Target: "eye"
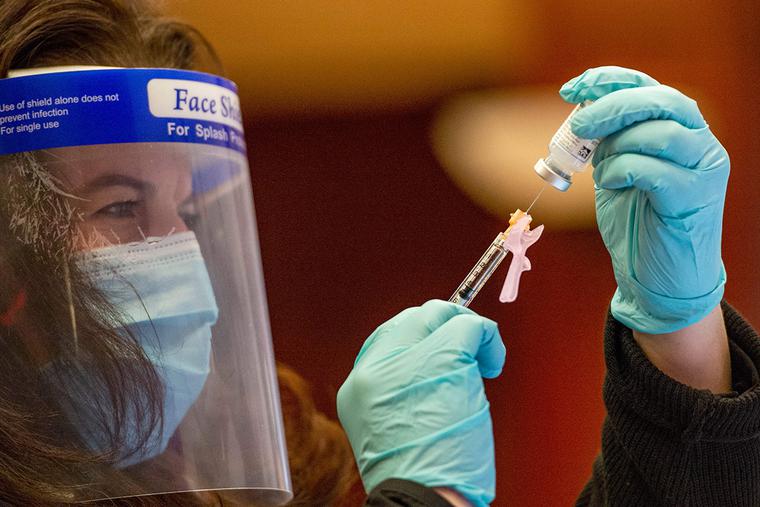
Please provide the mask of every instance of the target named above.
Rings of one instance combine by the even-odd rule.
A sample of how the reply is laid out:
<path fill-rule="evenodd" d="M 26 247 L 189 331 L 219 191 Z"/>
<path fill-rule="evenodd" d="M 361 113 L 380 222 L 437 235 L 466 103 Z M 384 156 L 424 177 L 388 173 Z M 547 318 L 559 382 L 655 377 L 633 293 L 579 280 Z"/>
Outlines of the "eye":
<path fill-rule="evenodd" d="M 136 211 L 141 202 L 133 200 L 129 200 L 127 201 L 121 201 L 110 204 L 98 210 L 95 215 L 111 218 L 123 219 L 124 218 L 132 218 L 136 217 Z"/>

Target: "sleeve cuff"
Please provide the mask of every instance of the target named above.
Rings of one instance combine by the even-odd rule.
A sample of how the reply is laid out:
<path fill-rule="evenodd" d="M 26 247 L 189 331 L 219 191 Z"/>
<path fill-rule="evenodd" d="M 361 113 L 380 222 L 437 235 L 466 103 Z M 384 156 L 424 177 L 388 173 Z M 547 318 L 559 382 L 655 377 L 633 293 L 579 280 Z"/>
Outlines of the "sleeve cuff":
<path fill-rule="evenodd" d="M 385 507 L 390 506 L 413 507 L 453 507 L 448 501 L 436 493 L 433 489 L 413 481 L 392 478 L 385 480 L 379 484 L 370 492 L 365 506 L 370 507 Z"/>
<path fill-rule="evenodd" d="M 604 397 L 610 417 L 625 420 L 624 412 L 634 411 L 637 416 L 671 432 L 684 442 L 700 441 L 714 441 L 737 442 L 753 438 L 760 434 L 760 383 L 757 375 L 760 370 L 760 335 L 731 307 L 723 302 L 724 319 L 730 343 L 734 388 L 737 392 L 724 395 L 716 395 L 705 390 L 697 390 L 680 383 L 664 374 L 650 362 L 633 338 L 632 331 L 609 315 L 605 333 L 605 355 L 608 372 L 604 386 Z"/>
<path fill-rule="evenodd" d="M 721 264 L 721 273 L 718 283 L 712 291 L 700 297 L 682 299 L 664 296 L 651 291 L 634 279 L 621 278 L 611 303 L 611 312 L 616 319 L 632 329 L 652 334 L 660 334 L 676 331 L 695 323 L 702 319 L 720 303 L 723 297 L 726 280 L 725 268 Z"/>

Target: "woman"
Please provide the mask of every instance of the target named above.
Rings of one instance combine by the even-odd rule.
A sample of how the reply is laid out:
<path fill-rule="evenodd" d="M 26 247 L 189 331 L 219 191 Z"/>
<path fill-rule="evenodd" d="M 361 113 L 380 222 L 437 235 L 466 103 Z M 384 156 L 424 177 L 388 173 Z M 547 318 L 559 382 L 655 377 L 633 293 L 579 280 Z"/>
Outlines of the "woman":
<path fill-rule="evenodd" d="M 14 0 L 0 4 L 0 74 L 9 78 L 3 93 L 19 95 L 4 102 L 5 133 L 0 168 L 0 342 L 3 348 L 0 375 L 0 500 L 13 505 L 46 505 L 88 501 L 125 505 L 244 505 L 280 503 L 291 496 L 276 387 L 242 135 L 234 86 L 220 78 L 177 72 L 53 69 L 48 67 L 79 65 L 220 71 L 218 59 L 204 38 L 191 27 L 161 18 L 140 1 L 102 0 L 29 1 Z M 283 366 L 278 371 L 296 505 L 337 505 L 353 480 L 350 452 L 340 428 L 315 410 L 302 379 Z M 185 80 L 191 90 L 213 90 L 221 102 L 210 108 L 225 118 L 198 116 L 159 121 L 181 127 L 199 127 L 204 141 L 176 142 L 166 132 L 148 134 L 130 97 L 130 86 L 141 79 L 158 85 Z"/>
<path fill-rule="evenodd" d="M 177 71 L 38 69 L 55 65 L 96 65 L 216 70 L 213 53 L 194 30 L 156 18 L 137 3 L 112 0 L 39 2 L 8 0 L 0 5 L 0 71 L 37 68 L 37 76 L 15 77 L 0 84 L 2 111 L 0 210 L 1 315 L 0 397 L 0 499 L 14 505 L 48 505 L 90 500 L 121 504 L 193 505 L 277 503 L 287 498 L 276 395 L 271 394 L 271 361 L 248 183 L 233 85 L 223 79 Z M 756 505 L 760 499 L 758 455 L 757 335 L 730 307 L 719 307 L 725 279 L 720 258 L 720 226 L 729 160 L 691 100 L 640 73 L 616 68 L 592 69 L 563 87 L 563 97 L 572 102 L 595 100 L 572 127 L 583 137 L 605 137 L 595 157 L 598 219 L 619 282 L 606 335 L 608 420 L 605 425 L 602 454 L 579 505 L 637 504 Z M 339 412 L 350 437 L 372 505 L 485 505 L 493 500 L 495 475 L 490 413 L 481 378 L 499 375 L 506 355 L 496 324 L 454 304 L 432 302 L 407 310 L 379 328 L 365 344 L 339 397 Z M 348 464 L 338 429 L 313 414 L 300 386 L 283 373 L 285 411 L 297 500 L 306 505 L 329 505 L 341 491 Z M 122 103 L 150 105 L 150 116 L 122 107 Z M 205 136 L 192 142 L 171 136 Z"/>

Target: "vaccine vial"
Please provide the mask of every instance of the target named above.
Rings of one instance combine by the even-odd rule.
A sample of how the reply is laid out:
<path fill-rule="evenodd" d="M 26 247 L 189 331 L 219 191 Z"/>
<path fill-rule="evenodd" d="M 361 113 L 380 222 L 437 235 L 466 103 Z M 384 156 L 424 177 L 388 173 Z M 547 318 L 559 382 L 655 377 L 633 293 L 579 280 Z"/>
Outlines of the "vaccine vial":
<path fill-rule="evenodd" d="M 534 170 L 545 180 L 560 191 L 565 191 L 572 185 L 572 175 L 585 169 L 599 143 L 599 139 L 584 139 L 573 134 L 570 125 L 571 119 L 577 112 L 591 103 L 591 101 L 586 101 L 577 105 L 562 124 L 549 143 L 549 154 L 544 158 L 538 160 L 534 166 Z"/>

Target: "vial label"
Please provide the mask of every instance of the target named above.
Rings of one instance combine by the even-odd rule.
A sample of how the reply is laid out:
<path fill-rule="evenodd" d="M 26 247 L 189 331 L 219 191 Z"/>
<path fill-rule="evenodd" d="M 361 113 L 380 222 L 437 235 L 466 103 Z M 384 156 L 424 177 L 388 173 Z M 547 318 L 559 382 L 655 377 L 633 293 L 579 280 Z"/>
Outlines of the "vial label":
<path fill-rule="evenodd" d="M 587 103 L 582 103 L 577 105 L 558 130 L 553 137 L 551 142 L 559 147 L 581 163 L 584 164 L 588 161 L 591 155 L 599 143 L 599 139 L 584 139 L 577 136 L 573 133 L 570 126 L 570 122 L 575 113 L 587 105 Z"/>

